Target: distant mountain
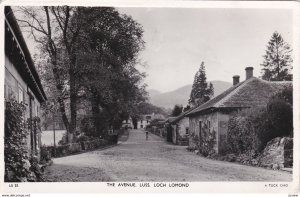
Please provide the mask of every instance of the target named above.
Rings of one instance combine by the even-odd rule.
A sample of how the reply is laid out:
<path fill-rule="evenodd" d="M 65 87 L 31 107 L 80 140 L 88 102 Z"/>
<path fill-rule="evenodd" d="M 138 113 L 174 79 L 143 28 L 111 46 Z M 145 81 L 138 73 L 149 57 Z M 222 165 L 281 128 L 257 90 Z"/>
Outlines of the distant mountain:
<path fill-rule="evenodd" d="M 157 90 L 153 89 L 149 89 L 148 91 L 150 99 L 151 98 L 157 95 L 161 94 L 161 92 Z"/>
<path fill-rule="evenodd" d="M 167 108 L 173 108 L 175 104 L 180 104 L 184 106 L 186 106 L 188 103 L 189 98 L 192 87 L 192 85 L 187 85 L 172 91 L 164 93 L 160 93 L 159 91 L 152 89 L 148 91 L 149 95 L 150 103 L 157 106 Z M 232 84 L 228 82 L 220 81 L 210 81 L 213 83 L 214 89 L 214 96 L 218 95 L 233 85 Z"/>

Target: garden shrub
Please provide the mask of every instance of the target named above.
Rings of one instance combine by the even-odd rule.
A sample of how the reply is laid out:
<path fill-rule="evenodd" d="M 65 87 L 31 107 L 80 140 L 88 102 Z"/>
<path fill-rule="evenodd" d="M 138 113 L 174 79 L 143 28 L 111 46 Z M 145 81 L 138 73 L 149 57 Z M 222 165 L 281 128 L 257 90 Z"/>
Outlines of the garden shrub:
<path fill-rule="evenodd" d="M 48 148 L 47 146 L 42 146 L 41 149 L 41 154 L 40 152 L 41 157 L 40 155 L 41 159 L 40 157 L 42 163 L 47 163 L 51 161 L 52 155 L 52 151 L 54 151 L 50 148 L 52 147 Z"/>
<path fill-rule="evenodd" d="M 286 88 L 272 97 L 268 102 L 266 107 L 258 108 L 253 108 L 240 111 L 233 115 L 229 120 L 228 126 L 227 149 L 228 153 L 242 154 L 247 153 L 255 154 L 262 151 L 269 141 L 277 137 L 292 136 L 293 130 L 293 125 L 292 88 Z"/>
<path fill-rule="evenodd" d="M 84 117 L 81 122 L 81 124 L 80 128 L 83 133 L 85 133 L 85 135 L 90 136 L 95 136 L 96 134 L 96 127 L 94 125 L 94 119 L 90 117 Z"/>
<path fill-rule="evenodd" d="M 34 154 L 29 156 L 27 144 L 26 140 L 29 133 L 27 129 L 26 123 L 24 119 L 24 114 L 26 109 L 25 105 L 14 100 L 10 100 L 5 102 L 5 125 L 4 148 L 5 171 L 4 180 L 7 182 L 43 181 L 43 175 L 37 158 Z M 35 117 L 32 120 L 27 120 L 27 123 L 33 122 L 33 129 L 39 130 L 39 118 Z"/>
<path fill-rule="evenodd" d="M 26 129 L 25 130 L 24 112 L 26 108 L 23 104 L 13 100 L 11 101 L 6 101 L 5 106 L 5 128 L 4 147 L 4 151 L 5 157 L 4 155 L 5 165 L 5 178 L 4 178 L 6 182 L 20 182 L 27 181 L 30 176 L 30 163 L 29 161 L 26 140 L 28 133 Z"/>
<path fill-rule="evenodd" d="M 208 128 L 207 124 L 203 123 L 202 129 L 201 138 L 193 133 L 189 136 L 192 140 L 195 147 L 189 147 L 190 150 L 194 149 L 194 148 L 200 152 L 203 156 L 208 157 L 206 156 L 211 156 L 215 154 L 215 150 L 214 148 L 216 144 L 216 132 L 213 130 L 210 131 Z"/>
<path fill-rule="evenodd" d="M 256 150 L 259 144 L 257 136 L 252 123 L 252 114 L 259 114 L 261 110 L 249 110 L 238 113 L 237 113 L 229 119 L 228 126 L 227 148 L 227 152 L 232 153 L 238 154 L 242 154 L 247 152 L 250 150 Z"/>

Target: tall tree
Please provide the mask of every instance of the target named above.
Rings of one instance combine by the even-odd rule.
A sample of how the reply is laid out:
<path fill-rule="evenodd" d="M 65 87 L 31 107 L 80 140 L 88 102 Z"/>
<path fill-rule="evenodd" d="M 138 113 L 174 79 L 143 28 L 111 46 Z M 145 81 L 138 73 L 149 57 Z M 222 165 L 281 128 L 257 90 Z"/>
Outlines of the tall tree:
<path fill-rule="evenodd" d="M 83 18 L 90 26 L 86 28 L 81 47 L 77 63 L 82 68 L 79 72 L 80 77 L 79 80 L 91 104 L 92 114 L 94 124 L 99 132 L 102 132 L 99 124 L 104 121 L 99 121 L 98 117 L 103 117 L 101 114 L 105 113 L 107 125 L 117 129 L 123 118 L 132 114 L 134 110 L 134 106 L 141 102 L 145 102 L 145 86 L 142 82 L 145 75 L 139 72 L 135 67 L 139 62 L 138 55 L 144 46 L 144 42 L 142 38 L 143 32 L 142 26 L 135 21 L 130 17 L 126 15 L 121 15 L 116 9 L 108 7 L 95 7 L 91 8 L 82 8 Z"/>
<path fill-rule="evenodd" d="M 82 32 L 88 24 L 81 21 L 80 7 L 58 6 L 44 6 L 42 7 L 20 7 L 19 10 L 21 11 L 22 15 L 17 19 L 21 25 L 21 27 L 27 28 L 27 31 L 30 31 L 34 39 L 40 46 L 42 56 L 47 56 L 50 64 L 46 64 L 51 67 L 52 72 L 57 94 L 52 99 L 59 103 L 59 109 L 68 134 L 68 139 L 71 140 L 72 136 L 76 129 L 77 109 L 77 78 L 76 74 L 78 69 L 76 64 L 78 51 L 80 45 L 78 39 Z M 67 106 L 68 104 L 70 113 L 68 119 L 67 110 Z M 67 102 L 64 97 L 68 96 Z"/>
<path fill-rule="evenodd" d="M 178 116 L 182 113 L 183 109 L 183 106 L 181 105 L 176 104 L 173 109 L 172 112 L 171 116 L 175 116 L 173 117 Z"/>
<path fill-rule="evenodd" d="M 292 73 L 291 75 L 292 67 L 292 63 L 293 61 L 291 56 L 292 50 L 288 43 L 285 42 L 282 37 L 278 32 L 274 32 L 269 42 L 268 43 L 266 53 L 263 57 L 264 59 L 263 63 L 260 65 L 264 68 L 262 68 L 262 77 L 264 80 L 273 81 L 291 81 L 292 79 Z"/>
<path fill-rule="evenodd" d="M 198 106 L 209 100 L 214 94 L 214 90 L 213 85 L 212 83 L 207 83 L 206 73 L 205 69 L 204 62 L 202 62 L 198 71 L 195 75 L 190 96 L 189 103 L 192 107 Z"/>

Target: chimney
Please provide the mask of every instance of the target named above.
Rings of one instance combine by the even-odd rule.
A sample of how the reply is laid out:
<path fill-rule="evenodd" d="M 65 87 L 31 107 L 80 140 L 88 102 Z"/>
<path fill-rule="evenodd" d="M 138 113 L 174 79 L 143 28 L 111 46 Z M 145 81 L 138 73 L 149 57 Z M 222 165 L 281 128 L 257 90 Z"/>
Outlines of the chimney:
<path fill-rule="evenodd" d="M 245 68 L 246 72 L 246 80 L 247 80 L 252 77 L 253 77 L 253 67 L 247 67 Z"/>
<path fill-rule="evenodd" d="M 233 85 L 235 85 L 239 83 L 240 76 L 238 75 L 234 75 L 233 78 Z"/>

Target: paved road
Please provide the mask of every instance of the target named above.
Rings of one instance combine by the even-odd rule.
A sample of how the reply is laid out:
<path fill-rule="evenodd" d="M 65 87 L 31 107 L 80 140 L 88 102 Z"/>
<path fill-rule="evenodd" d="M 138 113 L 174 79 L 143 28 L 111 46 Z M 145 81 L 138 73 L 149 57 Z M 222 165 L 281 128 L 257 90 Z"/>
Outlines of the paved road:
<path fill-rule="evenodd" d="M 91 181 L 95 182 L 100 181 L 292 181 L 292 175 L 286 172 L 269 170 L 261 168 L 246 166 L 229 162 L 219 161 L 204 158 L 187 151 L 185 147 L 168 144 L 159 137 L 149 133 L 149 139 L 146 141 L 145 132 L 141 130 L 130 130 L 128 141 L 122 142 L 118 146 L 103 150 L 98 150 L 81 154 L 54 159 L 54 164 L 46 170 L 46 175 L 49 181 Z"/>

